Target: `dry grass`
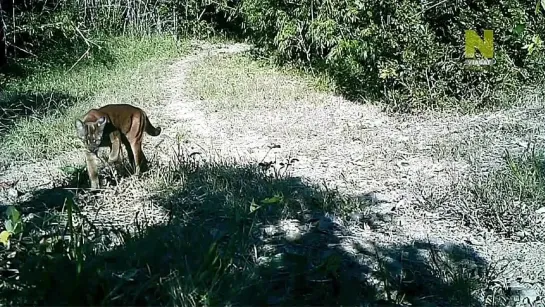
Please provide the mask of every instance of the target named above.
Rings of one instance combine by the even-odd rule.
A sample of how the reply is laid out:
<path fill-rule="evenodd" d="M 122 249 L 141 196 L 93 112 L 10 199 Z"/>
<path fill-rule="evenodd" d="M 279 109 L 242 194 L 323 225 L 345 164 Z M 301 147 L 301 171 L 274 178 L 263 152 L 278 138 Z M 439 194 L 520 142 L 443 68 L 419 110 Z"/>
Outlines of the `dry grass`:
<path fill-rule="evenodd" d="M 315 80 L 293 73 L 286 73 L 242 55 L 230 55 L 210 46 L 168 66 L 162 60 L 141 65 L 127 73 L 123 69 L 104 77 L 98 70 L 89 88 L 98 89 L 69 110 L 85 109 L 94 101 L 133 102 L 146 108 L 154 125 L 164 127 L 161 137 L 145 137 L 144 151 L 152 163 L 151 170 L 139 178 L 127 175 L 123 164 L 101 170 L 106 189 L 98 193 L 87 192 L 88 180 L 77 145 L 70 143 L 68 113 L 16 123 L 8 139 L 23 139 L 48 121 L 61 128 L 47 132 L 58 145 L 75 149 L 45 163 L 31 163 L 7 169 L 0 177 L 3 182 L 25 178 L 16 186 L 25 194 L 16 201 L 24 214 L 27 233 L 14 246 L 17 255 L 9 261 L 9 270 L 2 289 L 7 304 L 148 305 L 298 305 L 303 304 L 354 305 L 388 303 L 423 305 L 478 305 L 494 297 L 503 299 L 503 291 L 493 294 L 484 290 L 501 287 L 491 280 L 508 277 L 492 256 L 514 257 L 517 249 L 493 232 L 495 242 L 476 247 L 461 243 L 481 228 L 460 226 L 457 219 L 440 218 L 461 208 L 460 203 L 428 198 L 433 204 L 418 205 L 415 194 L 420 188 L 449 193 L 453 182 L 483 175 L 474 167 L 500 161 L 500 149 L 511 148 L 522 139 L 535 141 L 531 112 L 508 111 L 490 123 L 477 116 L 458 117 L 433 114 L 423 117 L 393 117 L 381 112 L 378 106 L 360 106 L 315 88 Z M 51 149 L 43 153 L 38 146 L 28 146 L 32 151 L 21 153 L 14 144 L 8 153 L 28 162 L 56 153 Z M 530 260 L 520 262 L 519 272 L 529 275 L 541 253 L 540 247 L 523 246 Z M 490 214 L 498 210 L 481 199 L 471 202 L 480 212 L 474 217 L 495 226 Z M 533 192 L 540 188 L 540 178 L 536 173 L 526 178 Z M 494 180 L 517 190 L 512 177 L 504 176 Z M 482 185 L 481 190 L 500 191 L 504 186 Z M 501 138 L 497 131 L 499 125 L 508 127 Z M 8 251 L 1 250 L 0 259 L 12 257 Z M 224 48 L 230 53 L 240 50 L 235 45 Z M 65 215 L 68 207 L 74 210 L 72 220 Z M 49 184 L 36 189 L 45 176 Z M 48 239 L 40 245 L 36 243 L 40 235 Z M 297 157 L 292 165 L 280 164 Z M 270 151 L 271 142 L 281 146 Z"/>
<path fill-rule="evenodd" d="M 232 113 L 243 110 L 257 109 L 263 109 L 273 112 L 277 108 L 281 109 L 294 106 L 300 103 L 310 103 L 316 106 L 324 105 L 328 96 L 316 91 L 317 81 L 310 78 L 298 75 L 293 71 L 287 69 L 279 70 L 274 68 L 262 61 L 254 61 L 247 57 L 241 56 L 225 57 L 211 56 L 198 63 L 190 72 L 188 77 L 192 86 L 188 87 L 189 93 L 208 102 L 204 105 L 207 111 Z"/>
<path fill-rule="evenodd" d="M 327 182 L 330 187 L 337 188 L 346 195 L 374 195 L 386 203 L 371 209 L 393 216 L 380 226 L 389 235 L 373 234 L 374 240 L 400 243 L 423 239 L 429 235 L 440 241 L 455 242 L 487 242 L 479 251 L 486 259 L 518 259 L 517 249 L 511 247 L 510 239 L 520 240 L 514 233 L 526 232 L 525 239 L 540 240 L 540 217 L 534 211 L 540 208 L 534 198 L 531 204 L 512 193 L 519 186 L 517 176 L 504 173 L 506 162 L 503 158 L 506 150 L 517 156 L 522 154 L 527 145 L 543 148 L 543 138 L 539 135 L 545 126 L 541 115 L 544 106 L 542 94 L 529 93 L 520 97 L 527 102 L 519 107 L 501 111 L 462 116 L 455 114 L 429 114 L 414 116 L 390 116 L 380 112 L 379 106 L 357 105 L 329 93 L 313 89 L 313 82 L 294 74 L 280 75 L 269 66 L 252 62 L 244 55 L 226 55 L 206 60 L 196 65 L 188 80 L 186 100 L 199 102 L 194 106 L 202 113 L 199 121 L 208 123 L 205 129 L 196 129 L 194 138 L 227 156 L 243 156 L 252 161 L 283 161 L 294 158 L 299 159 L 293 166 L 293 174 L 315 183 Z M 528 257 L 516 265 L 519 270 L 530 276 L 543 272 L 543 266 L 534 266 L 545 250 L 543 245 L 528 244 L 520 247 Z M 535 195 L 540 195 L 540 184 L 535 184 L 538 170 L 528 170 L 527 187 Z M 464 191 L 485 190 L 486 200 L 482 197 L 473 198 Z M 490 174 L 496 174 L 492 184 L 471 184 L 483 180 Z M 505 271 L 501 278 L 512 279 L 512 273 Z M 269 144 L 277 144 L 281 147 L 269 152 Z M 468 219 L 478 219 L 469 223 Z"/>

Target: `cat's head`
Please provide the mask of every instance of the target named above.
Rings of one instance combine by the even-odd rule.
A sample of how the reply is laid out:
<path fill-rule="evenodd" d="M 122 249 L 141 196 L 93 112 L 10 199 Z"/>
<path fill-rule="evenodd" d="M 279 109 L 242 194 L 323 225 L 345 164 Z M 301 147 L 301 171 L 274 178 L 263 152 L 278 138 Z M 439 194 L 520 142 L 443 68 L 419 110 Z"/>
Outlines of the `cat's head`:
<path fill-rule="evenodd" d="M 75 125 L 78 137 L 82 140 L 87 150 L 93 153 L 97 152 L 101 143 L 103 133 L 107 121 L 105 117 L 100 117 L 97 121 L 91 122 L 84 122 L 76 118 Z"/>

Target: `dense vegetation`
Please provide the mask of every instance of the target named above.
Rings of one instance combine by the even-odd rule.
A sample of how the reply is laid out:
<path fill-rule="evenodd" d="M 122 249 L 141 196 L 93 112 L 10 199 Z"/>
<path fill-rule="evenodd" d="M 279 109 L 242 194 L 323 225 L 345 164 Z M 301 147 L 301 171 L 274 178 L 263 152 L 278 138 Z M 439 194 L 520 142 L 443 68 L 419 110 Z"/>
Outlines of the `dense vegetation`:
<path fill-rule="evenodd" d="M 496 106 L 514 101 L 521 87 L 535 85 L 543 81 L 545 47 L 541 41 L 545 32 L 545 20 L 540 3 L 534 0 L 476 1 L 467 0 L 426 2 L 410 0 L 400 2 L 392 0 L 382 1 L 371 0 L 331 1 L 306 0 L 296 1 L 261 0 L 183 1 L 160 0 L 154 2 L 140 1 L 35 0 L 15 3 L 13 8 L 8 1 L 3 1 L 6 40 L 8 44 L 8 57 L 16 58 L 33 54 L 39 57 L 59 58 L 59 52 L 66 52 L 62 46 L 78 49 L 79 55 L 98 48 L 92 40 L 97 34 L 172 33 L 177 35 L 208 36 L 219 33 L 225 33 L 238 38 L 248 38 L 280 63 L 292 63 L 327 77 L 339 91 L 354 99 L 382 99 L 393 109 L 404 111 L 433 108 L 460 108 L 464 110 Z M 495 65 L 468 68 L 464 64 L 464 33 L 465 29 L 473 29 L 482 35 L 484 29 L 494 30 Z"/>
<path fill-rule="evenodd" d="M 291 4 L 283 1 L 244 1 L 242 10 L 252 32 L 252 36 L 283 59 L 298 60 L 329 73 L 342 91 L 356 97 L 376 97 L 383 94 L 388 104 L 395 108 L 426 108 L 440 106 L 455 106 L 459 104 L 494 105 L 543 72 L 543 48 L 528 50 L 523 47 L 545 31 L 545 24 L 542 17 L 537 17 L 533 1 L 436 1 L 428 3 L 420 1 L 298 1 Z M 482 30 L 491 28 L 494 32 L 496 65 L 487 68 L 470 70 L 464 68 L 464 33 L 466 29 Z"/>

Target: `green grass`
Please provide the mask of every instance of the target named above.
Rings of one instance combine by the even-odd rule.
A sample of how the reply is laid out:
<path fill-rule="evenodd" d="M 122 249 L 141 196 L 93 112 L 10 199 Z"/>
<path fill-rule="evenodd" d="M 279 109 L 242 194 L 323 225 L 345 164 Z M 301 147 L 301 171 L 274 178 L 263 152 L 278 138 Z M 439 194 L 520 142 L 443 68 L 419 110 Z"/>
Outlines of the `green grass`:
<path fill-rule="evenodd" d="M 181 56 L 187 49 L 185 45 L 178 43 L 171 37 L 150 37 L 138 39 L 118 37 L 95 41 L 102 46 L 102 50 L 88 60 L 83 60 L 73 70 L 67 71 L 70 65 L 49 67 L 42 64 L 41 72 L 19 79 L 15 79 L 7 84 L 0 105 L 15 109 L 26 105 L 34 109 L 23 116 L 15 112 L 10 119 L 4 119 L 4 129 L 0 130 L 2 137 L 0 141 L 0 164 L 16 161 L 33 161 L 51 158 L 61 153 L 78 148 L 79 142 L 74 136 L 73 122 L 75 118 L 82 116 L 88 109 L 110 103 L 129 103 L 145 107 L 157 104 L 161 97 L 161 92 L 157 85 L 157 80 L 164 73 L 166 60 Z"/>
<path fill-rule="evenodd" d="M 303 101 L 319 105 L 329 98 L 322 93 L 328 91 L 328 87 L 318 78 L 313 78 L 294 69 L 277 67 L 268 63 L 264 60 L 255 60 L 247 55 L 231 55 L 222 57 L 210 57 L 193 68 L 188 77 L 188 83 L 190 84 L 189 93 L 196 97 L 207 100 L 206 108 L 217 110 L 239 110 L 257 108 L 273 108 L 289 105 Z"/>
<path fill-rule="evenodd" d="M 541 223 L 543 216 L 538 210 L 543 210 L 545 202 L 545 149 L 533 146 L 519 154 L 513 154 L 508 151 L 504 154 L 502 164 L 497 169 L 484 174 L 477 171 L 470 176 L 468 180 L 457 184 L 449 191 L 449 195 L 445 197 L 433 196 L 425 203 L 433 209 L 442 211 L 448 208 L 463 220 L 465 224 L 477 229 L 487 229 L 510 239 L 523 242 L 531 240 L 545 241 L 545 233 L 542 228 Z"/>
<path fill-rule="evenodd" d="M 524 241 L 531 240 L 545 241 L 545 234 L 541 226 L 542 214 L 535 211 L 544 209 L 545 199 L 545 159 L 543 148 L 532 148 L 520 155 L 514 156 L 507 152 L 504 157 L 505 167 L 473 182 L 470 189 L 473 207 L 474 216 L 481 226 L 491 229 L 508 237 Z"/>

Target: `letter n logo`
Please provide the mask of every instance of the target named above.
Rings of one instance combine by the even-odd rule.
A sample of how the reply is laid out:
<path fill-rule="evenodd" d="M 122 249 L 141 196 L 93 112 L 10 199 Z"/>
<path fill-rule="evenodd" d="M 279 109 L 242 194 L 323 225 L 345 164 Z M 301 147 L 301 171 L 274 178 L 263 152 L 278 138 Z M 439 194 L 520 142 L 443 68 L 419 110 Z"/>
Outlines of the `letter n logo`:
<path fill-rule="evenodd" d="M 493 30 L 484 30 L 484 40 L 473 30 L 465 30 L 465 57 L 471 59 L 475 58 L 475 49 L 478 49 L 483 57 L 487 59 L 492 59 L 494 51 L 493 44 Z"/>

